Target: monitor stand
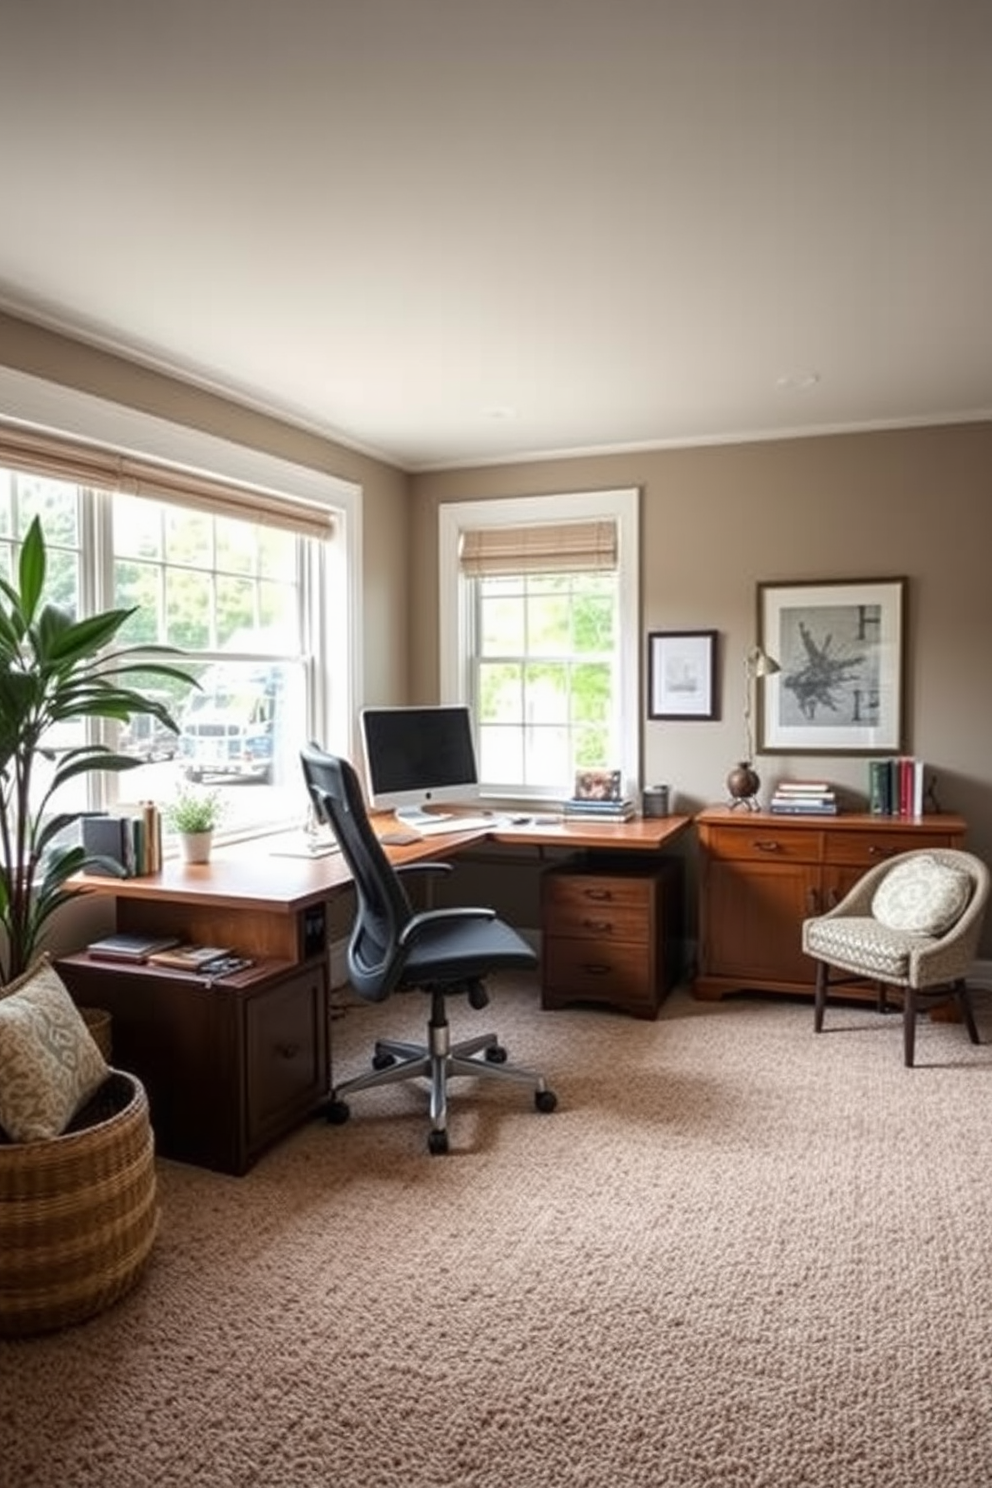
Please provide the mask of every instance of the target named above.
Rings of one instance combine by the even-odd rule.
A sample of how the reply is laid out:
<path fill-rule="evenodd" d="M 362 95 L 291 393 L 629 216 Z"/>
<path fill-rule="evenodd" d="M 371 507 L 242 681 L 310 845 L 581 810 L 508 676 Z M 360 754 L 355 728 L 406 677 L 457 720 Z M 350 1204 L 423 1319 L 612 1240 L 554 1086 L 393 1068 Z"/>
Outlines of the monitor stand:
<path fill-rule="evenodd" d="M 427 810 L 419 806 L 395 807 L 394 814 L 396 819 L 405 825 L 415 827 L 420 823 L 441 821 L 450 819 L 452 813 L 439 813 Z"/>

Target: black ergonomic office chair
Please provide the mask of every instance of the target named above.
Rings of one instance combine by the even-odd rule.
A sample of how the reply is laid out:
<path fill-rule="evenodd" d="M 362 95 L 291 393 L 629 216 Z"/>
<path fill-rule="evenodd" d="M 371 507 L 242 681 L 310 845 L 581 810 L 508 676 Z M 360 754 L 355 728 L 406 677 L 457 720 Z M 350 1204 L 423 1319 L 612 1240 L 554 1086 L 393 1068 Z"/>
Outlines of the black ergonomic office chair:
<path fill-rule="evenodd" d="M 300 751 L 304 775 L 317 816 L 331 826 L 353 877 L 357 898 L 357 912 L 348 947 L 349 980 L 355 991 L 368 1001 L 383 1001 L 394 992 L 419 989 L 431 997 L 427 1044 L 383 1040 L 376 1042 L 372 1070 L 334 1086 L 326 1115 L 334 1123 L 346 1122 L 350 1111 L 344 1097 L 361 1089 L 421 1077 L 430 1081 L 431 1153 L 447 1152 L 447 1082 L 452 1075 L 493 1077 L 532 1085 L 538 1111 L 553 1111 L 557 1100 L 540 1073 L 505 1064 L 506 1052 L 491 1032 L 451 1045 L 446 1005 L 447 996 L 465 994 L 471 1006 L 481 1010 L 489 1001 L 482 981 L 488 974 L 506 969 L 535 967 L 537 956 L 520 936 L 487 908 L 461 907 L 414 912 L 399 875 L 410 871 L 450 872 L 448 863 L 415 863 L 394 870 L 370 824 L 359 779 L 350 763 L 311 744 Z"/>

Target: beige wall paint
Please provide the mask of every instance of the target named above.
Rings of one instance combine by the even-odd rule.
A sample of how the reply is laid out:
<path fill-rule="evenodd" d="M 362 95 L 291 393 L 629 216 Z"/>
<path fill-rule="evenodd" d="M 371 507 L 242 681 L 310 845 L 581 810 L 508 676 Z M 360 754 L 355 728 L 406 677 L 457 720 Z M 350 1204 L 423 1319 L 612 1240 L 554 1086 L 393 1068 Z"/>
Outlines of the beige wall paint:
<path fill-rule="evenodd" d="M 404 700 L 409 666 L 407 619 L 409 570 L 407 561 L 408 479 L 405 473 L 319 436 L 164 375 L 79 343 L 0 312 L 0 364 L 352 482 L 362 487 L 363 533 L 363 675 L 360 685 L 364 701 Z"/>
<path fill-rule="evenodd" d="M 411 694 L 430 701 L 438 687 L 436 586 L 437 508 L 448 501 L 635 485 L 642 489 L 642 625 L 636 638 L 643 678 L 645 634 L 652 629 L 713 628 L 719 632 L 720 720 L 713 722 L 647 722 L 640 723 L 645 782 L 670 781 L 683 811 L 721 800 L 726 772 L 743 750 L 743 655 L 755 635 L 758 581 L 908 577 L 907 748 L 934 766 L 940 805 L 967 817 L 969 846 L 992 862 L 992 425 L 984 423 L 448 471 L 412 477 L 413 543 L 421 601 L 411 615 L 413 645 Z M 766 786 L 781 774 L 820 774 L 854 791 L 864 792 L 867 762 L 858 756 L 763 756 L 757 763 Z M 992 922 L 987 927 L 984 954 L 992 955 Z"/>
<path fill-rule="evenodd" d="M 651 629 L 716 628 L 719 633 L 721 719 L 712 723 L 640 722 L 645 781 L 671 781 L 684 811 L 721 799 L 726 771 L 742 750 L 742 655 L 755 633 L 756 585 L 760 580 L 833 579 L 903 575 L 909 578 L 908 746 L 936 768 L 941 805 L 968 818 L 970 847 L 992 862 L 992 586 L 988 567 L 992 546 L 992 424 L 981 424 L 509 465 L 412 476 L 292 425 L 0 313 L 0 363 L 355 482 L 363 488 L 363 691 L 367 702 L 433 701 L 438 690 L 437 506 L 447 501 L 636 485 L 642 489 L 643 620 L 636 643 L 643 674 L 645 634 Z M 841 786 L 863 789 L 865 761 L 853 758 L 765 757 L 758 762 L 767 786 L 780 773 L 822 771 Z M 992 928 L 988 925 L 983 954 L 992 956 Z"/>

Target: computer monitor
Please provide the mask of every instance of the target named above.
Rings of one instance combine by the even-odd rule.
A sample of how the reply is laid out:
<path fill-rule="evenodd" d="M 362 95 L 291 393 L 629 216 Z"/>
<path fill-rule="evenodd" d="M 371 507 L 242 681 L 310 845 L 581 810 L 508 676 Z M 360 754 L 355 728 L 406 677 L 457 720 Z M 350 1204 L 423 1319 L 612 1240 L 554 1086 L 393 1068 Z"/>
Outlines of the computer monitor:
<path fill-rule="evenodd" d="M 370 805 L 378 809 L 390 809 L 407 818 L 438 802 L 472 802 L 480 793 L 470 710 L 465 705 L 439 705 L 420 707 L 366 707 L 360 713 L 360 728 L 364 754 L 367 792 Z"/>

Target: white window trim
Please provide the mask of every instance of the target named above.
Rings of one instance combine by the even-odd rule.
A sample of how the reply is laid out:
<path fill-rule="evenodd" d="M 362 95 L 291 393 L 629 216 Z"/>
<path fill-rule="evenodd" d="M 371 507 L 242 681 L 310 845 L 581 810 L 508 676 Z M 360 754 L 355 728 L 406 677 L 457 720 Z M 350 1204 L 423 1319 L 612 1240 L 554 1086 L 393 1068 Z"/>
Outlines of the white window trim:
<path fill-rule="evenodd" d="M 330 749 L 348 754 L 352 743 L 352 720 L 356 714 L 358 681 L 363 676 L 361 647 L 362 491 L 358 484 L 118 404 L 5 367 L 0 367 L 0 414 L 50 434 L 96 443 L 189 469 L 312 501 L 339 514 L 338 530 L 328 552 L 327 582 L 320 597 L 318 632 L 312 638 L 316 674 L 313 680 L 313 716 L 306 720 L 306 732 Z M 332 655 L 344 664 L 344 675 L 331 690 L 319 659 Z M 347 654 L 342 658 L 342 635 L 348 638 Z"/>
<path fill-rule="evenodd" d="M 439 654 L 440 702 L 450 703 L 471 701 L 467 663 L 471 621 L 468 602 L 468 583 L 461 574 L 459 563 L 460 538 L 464 531 L 483 528 L 609 517 L 617 522 L 619 545 L 619 648 L 622 748 L 623 757 L 618 763 L 623 771 L 626 792 L 632 796 L 639 791 L 641 764 L 640 756 L 639 535 L 639 491 L 634 488 L 440 504 L 438 515 L 439 568 Z"/>

